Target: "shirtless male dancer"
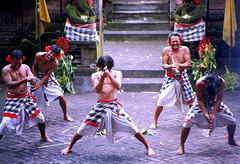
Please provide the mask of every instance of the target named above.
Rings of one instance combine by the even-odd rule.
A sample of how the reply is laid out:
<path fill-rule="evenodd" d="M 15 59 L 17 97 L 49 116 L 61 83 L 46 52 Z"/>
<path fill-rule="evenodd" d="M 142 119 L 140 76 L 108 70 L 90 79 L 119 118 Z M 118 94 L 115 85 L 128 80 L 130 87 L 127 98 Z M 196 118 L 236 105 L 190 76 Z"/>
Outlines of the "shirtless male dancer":
<path fill-rule="evenodd" d="M 182 155 L 184 152 L 184 145 L 190 131 L 190 129 L 194 124 L 200 128 L 205 129 L 209 129 L 213 131 L 215 127 L 220 127 L 227 126 L 228 136 L 228 143 L 235 146 L 240 146 L 240 143 L 236 142 L 234 138 L 234 135 L 236 127 L 236 120 L 233 116 L 232 112 L 228 108 L 222 101 L 224 93 L 225 83 L 224 79 L 218 76 L 214 72 L 198 79 L 195 84 L 196 88 L 196 95 L 197 97 L 191 108 L 188 112 L 186 117 L 184 121 L 181 133 L 181 138 L 180 140 L 181 144 L 179 148 L 175 154 Z"/>
<path fill-rule="evenodd" d="M 55 45 L 50 46 L 52 47 L 48 46 L 47 52 L 39 52 L 36 54 L 32 68 L 33 75 L 37 77 L 37 84 L 36 86 L 32 88 L 33 94 L 37 99 L 38 101 L 38 107 L 42 110 L 48 106 L 50 102 L 55 101 L 53 100 L 59 99 L 59 103 L 62 109 L 64 115 L 64 119 L 68 121 L 73 121 L 73 118 L 69 117 L 67 113 L 67 105 L 66 100 L 64 96 L 63 91 L 55 78 L 54 74 L 54 70 L 58 67 L 59 63 L 56 57 L 61 55 L 60 54 L 60 48 Z"/>
<path fill-rule="evenodd" d="M 74 144 L 85 135 L 94 135 L 98 132 L 103 131 L 101 130 L 106 129 L 106 138 L 109 143 L 113 143 L 122 139 L 129 136 L 134 135 L 138 140 L 144 144 L 147 150 L 147 154 L 151 156 L 155 154 L 153 150 L 149 145 L 143 135 L 134 124 L 128 114 L 124 112 L 124 110 L 120 104 L 117 99 L 117 92 L 121 87 L 122 77 L 122 73 L 119 71 L 113 71 L 112 69 L 114 62 L 112 58 L 107 55 L 103 55 L 105 56 L 100 57 L 97 62 L 97 66 L 100 68 L 100 72 L 93 73 L 91 78 L 95 91 L 98 95 L 98 100 L 96 104 L 89 113 L 86 117 L 86 119 L 75 134 L 70 144 L 66 148 L 61 151 L 62 154 L 66 154 L 70 152 Z"/>
<path fill-rule="evenodd" d="M 186 69 L 190 67 L 190 52 L 187 46 L 181 46 L 181 37 L 179 33 L 173 32 L 168 35 L 169 46 L 163 49 L 162 54 L 162 63 L 163 67 L 166 71 L 166 72 L 163 84 L 161 88 L 160 93 L 155 112 L 154 119 L 154 120 L 150 127 L 152 129 L 156 129 L 157 127 L 157 121 L 159 116 L 163 109 L 163 107 L 172 107 L 176 106 L 179 109 L 183 111 L 183 104 L 188 105 L 190 105 L 194 100 L 195 96 L 192 89 L 186 70 Z"/>
<path fill-rule="evenodd" d="M 3 135 L 12 130 L 16 129 L 16 133 L 20 135 L 22 134 L 23 128 L 25 126 L 31 127 L 37 124 L 40 130 L 41 136 L 41 140 L 49 142 L 53 141 L 45 135 L 45 124 L 44 117 L 40 110 L 37 106 L 36 99 L 31 95 L 28 92 L 27 82 L 30 82 L 32 86 L 36 86 L 36 79 L 33 75 L 28 65 L 22 64 L 25 58 L 20 50 L 14 50 L 6 59 L 11 63 L 7 65 L 2 69 L 2 77 L 6 86 L 7 91 L 7 95 L 6 102 L 4 108 L 4 112 L 2 121 L 0 125 L 0 140 L 2 139 Z"/>

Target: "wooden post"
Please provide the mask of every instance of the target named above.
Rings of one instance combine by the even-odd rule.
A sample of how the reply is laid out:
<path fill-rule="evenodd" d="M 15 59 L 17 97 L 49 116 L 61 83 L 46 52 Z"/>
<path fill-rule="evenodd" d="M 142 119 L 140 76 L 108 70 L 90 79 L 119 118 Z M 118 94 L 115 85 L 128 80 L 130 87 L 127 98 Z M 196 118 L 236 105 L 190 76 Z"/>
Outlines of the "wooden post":
<path fill-rule="evenodd" d="M 39 50 L 41 53 L 41 32 L 40 19 L 40 9 L 39 0 L 37 2 L 38 19 L 38 30 L 39 44 Z"/>
<path fill-rule="evenodd" d="M 60 14 L 61 28 L 61 35 L 63 38 L 63 19 L 62 6 L 62 0 L 60 0 Z"/>
<path fill-rule="evenodd" d="M 97 59 L 101 56 L 103 55 L 103 40 L 104 42 L 103 35 L 103 0 L 99 0 L 99 33 L 100 41 L 98 45 L 97 58 Z"/>

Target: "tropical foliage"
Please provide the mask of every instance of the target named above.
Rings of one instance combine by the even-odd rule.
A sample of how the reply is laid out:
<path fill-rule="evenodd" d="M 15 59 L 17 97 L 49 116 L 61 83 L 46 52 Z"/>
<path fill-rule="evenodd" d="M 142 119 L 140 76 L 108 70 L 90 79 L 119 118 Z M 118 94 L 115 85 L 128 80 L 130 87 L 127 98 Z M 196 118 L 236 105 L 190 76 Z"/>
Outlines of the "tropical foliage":
<path fill-rule="evenodd" d="M 68 42 L 64 37 L 60 37 L 62 38 L 59 38 L 56 44 L 58 46 L 61 48 L 61 58 L 57 61 L 59 61 L 59 65 L 55 70 L 54 72 L 57 80 L 62 88 L 66 93 L 70 93 L 74 94 L 75 92 L 72 80 L 70 79 L 75 77 L 74 70 L 78 67 L 72 65 L 73 56 L 68 54 L 69 47 Z"/>
<path fill-rule="evenodd" d="M 199 55 L 199 59 L 196 60 L 191 62 L 192 74 L 194 78 L 194 82 L 195 81 L 201 77 L 207 74 L 207 73 L 211 73 L 215 71 L 216 70 L 216 66 L 215 53 L 216 49 L 214 47 L 211 43 L 209 39 L 210 38 L 204 37 L 200 42 L 198 47 L 196 49 Z"/>
<path fill-rule="evenodd" d="M 238 88 L 240 86 L 239 82 L 238 82 L 240 78 L 238 74 L 234 72 L 231 72 L 231 74 L 227 67 L 225 64 L 226 73 L 224 75 L 220 75 L 222 76 L 223 79 L 224 77 L 225 83 L 225 90 L 231 91 L 234 92 L 236 88 Z"/>

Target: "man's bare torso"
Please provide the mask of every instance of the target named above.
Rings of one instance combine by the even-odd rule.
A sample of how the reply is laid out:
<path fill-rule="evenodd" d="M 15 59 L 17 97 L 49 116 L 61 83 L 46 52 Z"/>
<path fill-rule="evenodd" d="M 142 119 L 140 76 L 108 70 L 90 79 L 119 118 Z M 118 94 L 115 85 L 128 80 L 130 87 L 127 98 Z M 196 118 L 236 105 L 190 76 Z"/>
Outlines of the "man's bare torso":
<path fill-rule="evenodd" d="M 118 91 L 113 85 L 109 77 L 105 77 L 103 85 L 101 92 L 98 93 L 98 99 L 108 99 L 112 100 L 117 98 L 117 91 Z M 111 71 L 111 74 L 116 78 L 117 75 L 118 77 L 119 72 L 120 71 Z M 98 72 L 94 74 L 95 78 L 99 79 L 100 77 L 100 72 Z"/>
<path fill-rule="evenodd" d="M 6 66 L 6 71 L 11 75 L 12 81 L 18 81 L 28 76 L 27 73 L 27 66 L 23 64 L 22 65 L 18 70 L 13 70 L 10 66 L 10 64 Z M 7 86 L 7 92 L 11 92 L 10 93 L 18 95 L 25 94 L 28 92 L 27 83 L 23 83 L 25 84 L 21 84 L 19 87 L 11 89 L 10 90 Z"/>
<path fill-rule="evenodd" d="M 58 62 L 56 58 L 52 61 L 47 60 L 47 52 L 40 52 L 39 54 L 38 52 L 37 59 L 38 63 L 37 64 L 37 68 L 38 72 L 45 73 L 46 73 L 53 67 L 58 64 Z"/>
<path fill-rule="evenodd" d="M 167 50 L 167 56 L 168 56 L 167 60 L 167 64 L 171 65 L 173 64 L 177 65 L 179 64 L 183 64 L 185 62 L 184 57 L 185 53 L 184 51 L 184 47 L 182 46 L 181 45 L 178 51 L 173 51 L 171 47 L 168 47 Z M 170 73 L 174 74 L 178 73 L 174 70 L 169 71 Z M 180 68 L 179 69 L 178 67 L 178 71 L 181 72 L 184 70 Z"/>

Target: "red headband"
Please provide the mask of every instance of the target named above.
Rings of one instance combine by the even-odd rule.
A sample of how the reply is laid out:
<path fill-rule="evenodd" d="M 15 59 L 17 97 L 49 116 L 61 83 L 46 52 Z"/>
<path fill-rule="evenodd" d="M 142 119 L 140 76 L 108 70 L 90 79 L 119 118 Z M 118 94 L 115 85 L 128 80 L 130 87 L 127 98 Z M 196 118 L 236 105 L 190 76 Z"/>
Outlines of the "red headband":
<path fill-rule="evenodd" d="M 7 58 L 6 56 L 6 61 L 10 61 L 8 62 L 12 63 L 13 59 L 12 60 L 10 55 L 9 54 Z M 23 56 L 22 59 L 22 61 L 25 61 L 25 56 Z"/>
<path fill-rule="evenodd" d="M 200 0 L 195 0 L 195 3 L 198 4 L 200 3 Z M 184 0 L 181 1 L 184 2 Z"/>
<path fill-rule="evenodd" d="M 168 37 L 167 42 L 170 42 L 170 39 Z M 184 40 L 182 39 L 184 38 L 180 38 L 180 41 Z"/>
<path fill-rule="evenodd" d="M 48 52 L 51 50 L 51 46 L 49 45 L 47 46 L 45 46 L 45 51 Z M 60 59 L 61 55 L 60 53 L 55 57 L 58 59 Z"/>
<path fill-rule="evenodd" d="M 91 1 L 89 0 L 87 0 L 88 4 L 91 4 Z M 76 2 L 74 1 L 72 1 L 72 3 L 74 6 Z"/>

